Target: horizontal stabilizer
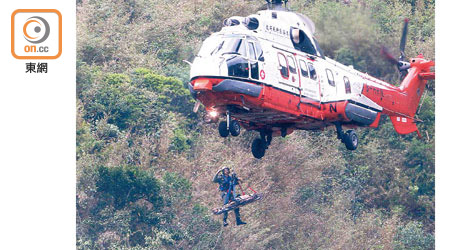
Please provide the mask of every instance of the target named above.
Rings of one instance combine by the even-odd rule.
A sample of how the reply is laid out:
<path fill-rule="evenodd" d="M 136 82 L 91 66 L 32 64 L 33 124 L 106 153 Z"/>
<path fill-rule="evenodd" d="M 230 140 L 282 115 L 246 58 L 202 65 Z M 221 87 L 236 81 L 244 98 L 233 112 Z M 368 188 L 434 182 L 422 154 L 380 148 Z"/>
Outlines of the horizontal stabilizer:
<path fill-rule="evenodd" d="M 434 80 L 435 78 L 435 72 L 425 72 L 423 73 L 419 73 L 419 78 L 422 80 Z"/>
<path fill-rule="evenodd" d="M 418 129 L 414 120 L 410 118 L 402 116 L 390 116 L 390 118 L 395 129 L 397 133 L 402 134 L 407 134 L 418 131 Z"/>

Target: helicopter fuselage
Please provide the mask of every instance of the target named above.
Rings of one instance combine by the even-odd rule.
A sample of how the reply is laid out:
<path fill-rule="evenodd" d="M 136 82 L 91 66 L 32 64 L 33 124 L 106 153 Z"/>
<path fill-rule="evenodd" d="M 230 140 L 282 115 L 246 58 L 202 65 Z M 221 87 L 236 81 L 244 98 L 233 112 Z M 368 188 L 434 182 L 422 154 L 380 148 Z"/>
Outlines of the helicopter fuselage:
<path fill-rule="evenodd" d="M 284 136 L 296 129 L 315 130 L 334 125 L 351 127 L 362 126 L 377 127 L 382 113 L 389 115 L 397 132 L 404 134 L 417 131 L 414 121 L 414 115 L 426 84 L 426 80 L 431 78 L 429 68 L 434 65 L 432 61 L 427 61 L 421 57 L 411 59 L 409 72 L 399 87 L 394 86 L 324 56 L 314 36 L 315 28 L 313 23 L 305 16 L 291 12 L 275 10 L 264 10 L 248 17 L 232 17 L 224 21 L 224 26 L 221 31 L 213 34 L 205 40 L 191 67 L 191 80 L 189 86 L 192 95 L 203 104 L 212 121 L 216 121 L 215 116 L 228 115 L 248 130 L 265 131 L 275 136 L 280 135 Z"/>

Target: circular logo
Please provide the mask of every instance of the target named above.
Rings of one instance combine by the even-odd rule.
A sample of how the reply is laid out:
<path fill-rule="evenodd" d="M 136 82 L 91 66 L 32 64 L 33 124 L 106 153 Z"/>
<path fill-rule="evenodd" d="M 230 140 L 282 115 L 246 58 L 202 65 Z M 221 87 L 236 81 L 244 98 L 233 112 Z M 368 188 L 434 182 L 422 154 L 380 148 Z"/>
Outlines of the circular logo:
<path fill-rule="evenodd" d="M 45 41 L 48 37 L 50 32 L 50 27 L 48 23 L 44 18 L 38 16 L 34 16 L 29 18 L 28 18 L 23 27 L 23 31 L 25 39 L 29 42 L 35 44 L 41 43 Z"/>
<path fill-rule="evenodd" d="M 260 72 L 260 76 L 263 81 L 265 78 L 265 74 L 264 70 L 261 70 Z"/>

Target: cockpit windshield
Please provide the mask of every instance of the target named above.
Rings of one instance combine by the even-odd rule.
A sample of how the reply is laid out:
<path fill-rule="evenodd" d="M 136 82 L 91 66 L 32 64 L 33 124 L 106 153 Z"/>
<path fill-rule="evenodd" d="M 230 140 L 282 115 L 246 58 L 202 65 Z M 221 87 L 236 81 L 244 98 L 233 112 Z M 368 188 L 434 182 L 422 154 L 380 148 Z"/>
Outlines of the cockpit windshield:
<path fill-rule="evenodd" d="M 240 55 L 245 57 L 247 53 L 245 42 L 244 38 L 240 37 L 224 37 L 220 38 L 210 39 L 205 40 L 201 49 L 198 56 L 209 56 L 216 55 L 233 54 Z"/>
<path fill-rule="evenodd" d="M 226 54 L 238 54 L 242 56 L 246 56 L 246 52 L 245 41 L 243 38 L 229 37 L 227 37 L 223 39 L 223 40 L 216 48 L 211 54 L 217 54 L 217 53 L 221 55 Z"/>
<path fill-rule="evenodd" d="M 208 38 L 202 43 L 202 46 L 199 52 L 198 51 L 198 56 L 202 57 L 206 57 L 211 55 L 211 53 L 217 46 L 218 38 L 213 36 Z"/>

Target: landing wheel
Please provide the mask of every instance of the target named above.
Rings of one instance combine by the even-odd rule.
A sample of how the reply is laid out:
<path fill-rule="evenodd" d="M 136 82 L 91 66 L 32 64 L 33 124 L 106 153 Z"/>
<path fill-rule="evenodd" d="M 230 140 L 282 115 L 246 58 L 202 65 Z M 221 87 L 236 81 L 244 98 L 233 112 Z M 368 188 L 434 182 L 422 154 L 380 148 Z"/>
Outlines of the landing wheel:
<path fill-rule="evenodd" d="M 226 137 L 228 136 L 230 131 L 227 128 L 227 122 L 225 121 L 221 121 L 219 124 L 218 128 L 220 136 L 222 137 Z"/>
<path fill-rule="evenodd" d="M 263 140 L 259 138 L 255 138 L 252 144 L 252 153 L 255 158 L 260 159 L 265 155 L 265 152 L 266 146 Z"/>
<path fill-rule="evenodd" d="M 287 136 L 287 128 L 282 128 L 281 131 L 281 135 L 283 138 Z"/>
<path fill-rule="evenodd" d="M 238 136 L 240 133 L 240 127 L 239 123 L 235 120 L 231 120 L 229 128 L 229 130 L 232 136 Z"/>
<path fill-rule="evenodd" d="M 348 130 L 344 135 L 343 137 L 343 141 L 345 145 L 348 150 L 354 150 L 357 148 L 358 144 L 358 138 L 356 132 L 353 130 Z"/>

